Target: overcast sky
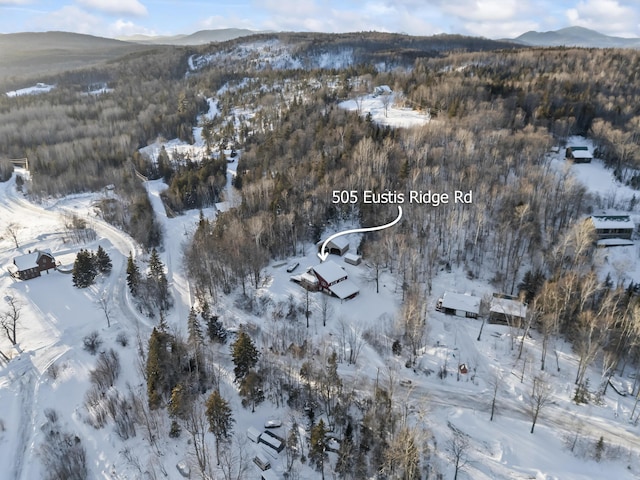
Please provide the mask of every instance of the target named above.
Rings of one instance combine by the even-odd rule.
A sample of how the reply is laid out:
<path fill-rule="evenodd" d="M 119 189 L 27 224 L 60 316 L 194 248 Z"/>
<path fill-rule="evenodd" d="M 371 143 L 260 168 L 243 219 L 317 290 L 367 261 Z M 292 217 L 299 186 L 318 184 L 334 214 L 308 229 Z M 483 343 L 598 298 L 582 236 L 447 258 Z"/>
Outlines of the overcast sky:
<path fill-rule="evenodd" d="M 581 26 L 597 30 L 605 34 L 626 37 L 640 37 L 640 0 L 224 0 L 220 1 L 192 0 L 0 0 L 0 33 L 31 31 L 62 30 L 111 37 L 135 34 L 163 35 L 194 32 L 198 30 L 236 27 L 255 30 L 340 32 L 373 30 L 423 35 L 442 33 L 456 33 L 492 38 L 515 37 L 529 30 L 546 31 L 571 26 Z"/>

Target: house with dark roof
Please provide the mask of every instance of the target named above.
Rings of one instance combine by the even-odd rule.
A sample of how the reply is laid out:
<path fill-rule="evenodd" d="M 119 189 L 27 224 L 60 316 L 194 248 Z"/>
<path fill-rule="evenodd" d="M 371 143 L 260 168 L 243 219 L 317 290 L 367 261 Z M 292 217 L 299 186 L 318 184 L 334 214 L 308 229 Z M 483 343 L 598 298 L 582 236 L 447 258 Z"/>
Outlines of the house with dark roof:
<path fill-rule="evenodd" d="M 55 259 L 50 250 L 36 250 L 27 254 L 15 257 L 13 261 L 14 265 L 17 270 L 15 273 L 21 280 L 25 280 L 41 276 L 41 272 L 46 270 L 47 274 L 50 269 L 55 269 L 56 266 Z"/>
<path fill-rule="evenodd" d="M 571 160 L 575 163 L 590 163 L 592 159 L 592 155 L 589 151 L 588 147 L 584 146 L 571 146 L 566 148 L 565 159 Z"/>

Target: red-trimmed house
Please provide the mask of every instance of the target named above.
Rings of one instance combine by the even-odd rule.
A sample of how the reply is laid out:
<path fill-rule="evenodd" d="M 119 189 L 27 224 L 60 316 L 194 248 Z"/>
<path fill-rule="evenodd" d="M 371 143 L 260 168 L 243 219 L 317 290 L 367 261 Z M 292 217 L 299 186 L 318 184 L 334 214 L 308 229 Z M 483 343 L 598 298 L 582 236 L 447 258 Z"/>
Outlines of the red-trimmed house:
<path fill-rule="evenodd" d="M 36 250 L 27 254 L 14 258 L 13 262 L 17 270 L 17 275 L 21 280 L 25 280 L 41 276 L 41 272 L 44 271 L 48 272 L 51 269 L 55 269 L 56 266 L 55 259 L 50 250 Z"/>
<path fill-rule="evenodd" d="M 352 282 L 348 278 L 347 272 L 339 265 L 333 261 L 329 260 L 311 268 L 318 281 L 318 289 L 342 299 L 341 300 L 354 298 L 359 292 L 358 287 Z"/>

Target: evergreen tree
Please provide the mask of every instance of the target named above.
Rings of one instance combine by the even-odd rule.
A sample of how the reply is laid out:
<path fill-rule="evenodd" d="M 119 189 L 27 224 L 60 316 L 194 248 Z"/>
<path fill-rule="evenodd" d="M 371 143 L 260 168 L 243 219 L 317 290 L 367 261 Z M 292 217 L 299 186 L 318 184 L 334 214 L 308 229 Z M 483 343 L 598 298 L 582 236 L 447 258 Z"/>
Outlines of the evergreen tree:
<path fill-rule="evenodd" d="M 518 287 L 519 292 L 524 295 L 524 302 L 528 304 L 532 302 L 539 292 L 545 281 L 545 277 L 543 271 L 540 269 L 536 269 L 527 271 Z"/>
<path fill-rule="evenodd" d="M 147 376 L 147 385 L 148 401 L 150 409 L 155 409 L 159 407 L 161 402 L 161 379 L 162 375 L 161 371 L 163 351 L 166 352 L 162 338 L 162 334 L 154 328 L 150 337 L 147 358 L 146 372 Z"/>
<path fill-rule="evenodd" d="M 287 471 L 290 471 L 296 458 L 300 457 L 299 456 L 299 439 L 298 424 L 294 421 L 292 425 L 288 435 L 286 439 L 286 448 L 285 452 L 287 457 Z"/>
<path fill-rule="evenodd" d="M 207 333 L 211 341 L 215 341 L 219 343 L 224 344 L 227 338 L 227 332 L 224 328 L 222 324 L 219 320 L 218 316 L 213 316 L 213 315 L 207 318 Z"/>
<path fill-rule="evenodd" d="M 309 459 L 311 463 L 315 465 L 318 470 L 322 472 L 322 478 L 324 478 L 324 463 L 327 457 L 326 451 L 327 447 L 326 434 L 328 432 L 324 422 L 322 419 L 312 428 L 310 436 L 310 442 Z"/>
<path fill-rule="evenodd" d="M 263 381 L 262 377 L 254 370 L 250 370 L 242 380 L 239 393 L 243 398 L 242 401 L 242 405 L 246 408 L 250 403 L 252 406 L 252 413 L 255 412 L 255 406 L 260 404 L 265 399 L 264 392 L 262 387 Z"/>
<path fill-rule="evenodd" d="M 158 328 L 160 332 L 167 333 L 169 328 L 164 313 L 161 311 L 159 315 L 159 319 Z"/>
<path fill-rule="evenodd" d="M 127 275 L 127 283 L 131 293 L 133 296 L 137 296 L 139 292 L 140 284 L 140 272 L 138 267 L 133 257 L 131 251 L 127 261 L 127 267 L 126 271 Z"/>
<path fill-rule="evenodd" d="M 337 473 L 341 474 L 343 478 L 346 478 L 348 473 L 352 471 L 355 464 L 353 440 L 353 428 L 351 422 L 348 422 L 344 435 L 338 451 L 335 469 Z"/>
<path fill-rule="evenodd" d="M 149 261 L 149 271 L 147 277 L 147 286 L 151 298 L 157 301 L 157 303 L 161 311 L 167 311 L 171 304 L 169 293 L 168 282 L 164 269 L 164 266 L 155 247 L 152 250 Z"/>
<path fill-rule="evenodd" d="M 169 402 L 168 412 L 170 416 L 185 419 L 190 407 L 191 399 L 188 393 L 182 384 L 177 384 L 172 390 L 170 404 Z"/>
<path fill-rule="evenodd" d="M 194 372 L 197 379 L 201 386 L 204 387 L 206 382 L 206 372 L 204 368 L 202 368 L 203 363 L 202 358 L 203 358 L 202 347 L 204 337 L 201 328 L 198 317 L 193 307 L 190 310 L 187 320 L 188 342 L 192 355 L 190 361 L 190 371 Z"/>
<path fill-rule="evenodd" d="M 93 284 L 97 273 L 92 257 L 92 254 L 88 251 L 83 249 L 77 254 L 72 271 L 72 277 L 73 285 L 79 288 L 85 288 Z"/>
<path fill-rule="evenodd" d="M 600 462 L 605 449 L 605 445 L 603 436 L 601 436 L 596 444 L 595 448 L 594 457 L 596 461 Z"/>
<path fill-rule="evenodd" d="M 195 350 L 199 349 L 202 344 L 204 338 L 200 324 L 193 306 L 190 310 L 187 320 L 188 338 L 189 345 L 191 345 Z"/>
<path fill-rule="evenodd" d="M 206 402 L 206 416 L 209 423 L 209 429 L 216 439 L 216 456 L 218 465 L 220 464 L 219 453 L 219 446 L 221 441 L 228 439 L 231 435 L 234 421 L 231 408 L 228 401 L 223 398 L 218 391 L 214 391 L 209 397 Z"/>
<path fill-rule="evenodd" d="M 236 340 L 232 345 L 232 356 L 235 367 L 234 368 L 235 377 L 236 381 L 241 380 L 248 374 L 249 370 L 255 366 L 258 360 L 259 353 L 249 335 L 242 331 L 241 331 Z"/>
<path fill-rule="evenodd" d="M 97 270 L 101 273 L 109 274 L 112 269 L 112 262 L 108 254 L 102 247 L 103 246 L 98 246 L 96 254 L 96 262 Z"/>

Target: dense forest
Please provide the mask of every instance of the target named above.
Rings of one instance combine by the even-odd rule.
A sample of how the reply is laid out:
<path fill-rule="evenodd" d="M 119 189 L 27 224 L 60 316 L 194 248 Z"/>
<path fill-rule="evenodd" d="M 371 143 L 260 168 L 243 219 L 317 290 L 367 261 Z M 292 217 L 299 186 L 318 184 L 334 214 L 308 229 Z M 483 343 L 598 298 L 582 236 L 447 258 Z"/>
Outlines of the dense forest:
<path fill-rule="evenodd" d="M 312 345 L 297 319 L 308 315 L 308 304 L 265 305 L 255 295 L 269 261 L 296 255 L 320 239 L 328 222 L 379 225 L 396 216 L 396 205 L 333 204 L 332 190 L 386 192 L 473 190 L 473 208 L 443 208 L 408 204 L 402 221 L 394 230 L 366 235 L 358 248 L 375 272 L 385 269 L 397 276 L 403 303 L 392 337 L 394 352 L 407 351 L 409 368 L 425 341 L 426 319 L 419 307 L 432 292 L 433 279 L 440 268 L 460 268 L 470 278 L 487 277 L 497 290 L 526 298 L 531 311 L 522 329 L 538 329 L 546 345 L 551 336 L 561 335 L 573 344 L 579 363 L 575 378 L 577 399 L 583 399 L 586 369 L 602 353 L 604 367 L 601 395 L 615 369 L 640 368 L 639 287 L 612 279 L 600 282 L 593 267 L 594 236 L 583 220 L 593 208 L 633 209 L 614 198 L 592 197 L 566 173 L 552 169 L 547 154 L 553 146 L 565 146 L 569 135 L 589 136 L 618 179 L 632 186 L 640 186 L 640 51 L 569 48 L 516 49 L 486 41 L 449 37 L 430 41 L 383 35 L 335 36 L 283 34 L 277 37 L 262 36 L 191 49 L 176 48 L 132 54 L 105 67 L 62 75 L 50 94 L 0 99 L 0 154 L 9 157 L 28 156 L 33 168 L 29 192 L 35 197 L 95 190 L 114 183 L 119 197 L 102 203 L 103 217 L 127 229 L 146 247 L 160 246 L 161 238 L 149 201 L 135 174 L 164 179 L 170 187 L 163 198 L 172 211 L 210 206 L 222 197 L 227 175 L 224 151 L 230 144 L 241 152 L 234 184 L 242 199 L 241 206 L 217 215 L 215 221 L 203 215 L 185 248 L 185 263 L 197 302 L 186 319 L 187 339 L 169 330 L 159 309 L 160 320 L 146 346 L 144 373 L 148 391 L 147 412 L 167 407 L 172 420 L 171 431 L 150 434 L 179 436 L 182 427 L 190 434 L 203 477 L 212 467 L 201 453 L 203 417 L 215 435 L 218 461 L 231 451 L 220 447 L 232 427 L 227 404 L 216 389 L 215 357 L 228 338 L 215 309 L 222 297 L 237 289 L 244 301 L 235 306 L 257 315 L 272 315 L 275 334 L 259 338 L 267 347 L 258 355 L 250 329 L 238 331 L 231 345 L 235 378 L 245 408 L 252 408 L 266 400 L 293 408 L 310 427 L 311 447 L 305 453 L 293 428 L 287 440 L 290 469 L 301 458 L 325 473 L 327 428 L 321 415 L 341 440 L 334 472 L 338 478 L 422 478 L 430 474 L 429 432 L 408 424 L 390 386 L 376 381 L 364 398 L 344 384 L 337 371 L 337 363 L 356 364 L 363 341 L 376 342 L 372 332 L 342 332 L 339 352 Z M 307 57 L 346 48 L 357 52 L 346 68 L 252 68 L 251 58 L 230 58 L 189 70 L 189 55 L 214 55 L 250 41 L 274 40 L 293 46 L 294 55 Z M 431 121 L 423 127 L 396 130 L 339 107 L 339 101 L 369 93 L 378 85 L 389 85 L 398 95 L 398 104 L 430 113 Z M 163 151 L 156 162 L 138 151 L 158 138 L 194 141 L 193 130 L 212 96 L 217 96 L 219 116 L 201 123 L 208 150 L 207 159 L 171 158 Z M 104 81 L 111 91 L 97 95 L 87 94 L 87 84 Z M 538 369 L 549 369 L 545 346 Z M 371 65 L 380 59 L 389 67 L 379 71 Z M 207 392 L 206 413 L 197 400 Z"/>

